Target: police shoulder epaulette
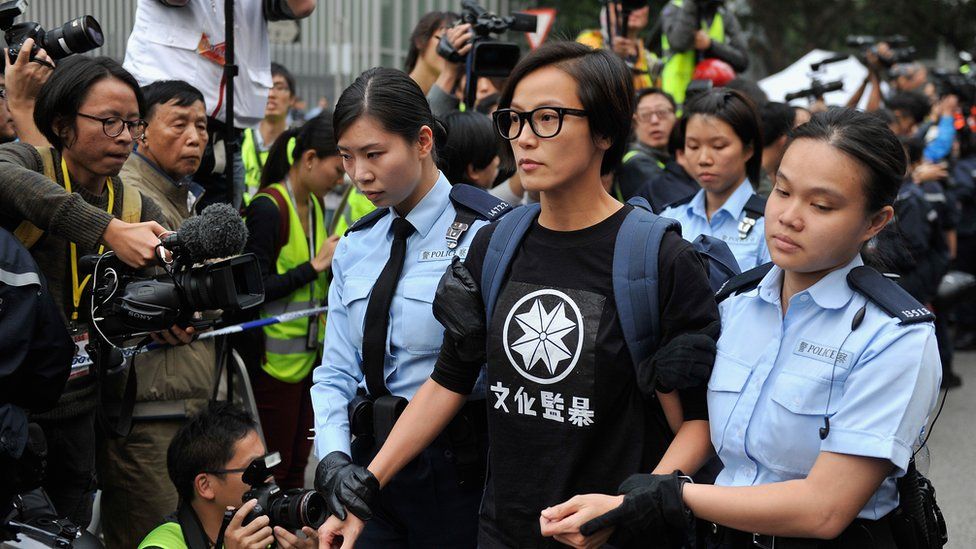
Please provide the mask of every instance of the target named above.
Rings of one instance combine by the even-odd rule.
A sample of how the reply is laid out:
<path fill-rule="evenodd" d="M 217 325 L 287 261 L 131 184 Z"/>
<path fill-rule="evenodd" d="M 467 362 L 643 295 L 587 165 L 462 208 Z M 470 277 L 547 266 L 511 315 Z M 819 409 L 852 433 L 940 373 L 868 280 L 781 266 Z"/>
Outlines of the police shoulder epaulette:
<path fill-rule="evenodd" d="M 685 197 L 667 204 L 666 204 L 662 210 L 674 207 L 685 205 L 691 202 L 697 194 L 697 192 L 692 193 Z"/>
<path fill-rule="evenodd" d="M 388 208 L 379 208 L 365 215 L 354 223 L 346 232 L 345 235 L 371 227 L 382 218 L 389 213 L 390 209 Z"/>
<path fill-rule="evenodd" d="M 757 218 L 763 217 L 767 200 L 757 194 L 753 194 L 746 203 L 743 209 L 747 212 L 752 214 Z"/>
<path fill-rule="evenodd" d="M 453 186 L 450 192 L 450 198 L 454 205 L 466 208 L 481 218 L 490 221 L 495 221 L 512 209 L 508 203 L 479 188 L 464 184 L 458 184 Z"/>
<path fill-rule="evenodd" d="M 743 293 L 751 290 L 757 287 L 762 279 L 767 275 L 773 266 L 773 262 L 769 262 L 732 277 L 727 280 L 719 289 L 715 295 L 716 302 L 720 302 L 734 294 Z"/>
<path fill-rule="evenodd" d="M 863 295 L 891 316 L 899 319 L 899 324 L 904 325 L 932 321 L 936 320 L 934 314 L 891 279 L 887 278 L 873 268 L 866 266 L 862 266 L 852 269 L 847 276 L 847 281 L 850 287 Z"/>

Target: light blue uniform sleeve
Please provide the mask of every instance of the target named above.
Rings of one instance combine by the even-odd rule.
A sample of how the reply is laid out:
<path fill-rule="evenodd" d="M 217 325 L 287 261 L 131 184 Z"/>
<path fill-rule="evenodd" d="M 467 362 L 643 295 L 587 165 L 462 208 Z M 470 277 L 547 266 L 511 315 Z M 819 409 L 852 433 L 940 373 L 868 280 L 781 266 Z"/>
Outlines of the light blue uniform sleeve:
<path fill-rule="evenodd" d="M 899 476 L 905 472 L 915 444 L 937 399 L 941 379 L 941 368 L 933 325 L 928 323 L 888 330 L 880 335 L 863 353 L 845 383 L 844 393 L 836 412 L 830 421 L 830 434 L 821 446 L 821 451 L 886 459 L 892 462 L 900 471 Z"/>
<path fill-rule="evenodd" d="M 931 162 L 938 162 L 946 158 L 951 151 L 956 132 L 952 116 L 940 116 L 938 127 L 938 133 L 934 140 L 926 145 L 923 155 L 925 159 Z"/>
<path fill-rule="evenodd" d="M 319 459 L 336 449 L 350 455 L 350 430 L 348 418 L 348 405 L 355 396 L 359 384 L 364 377 L 360 363 L 358 351 L 349 338 L 349 321 L 348 312 L 342 301 L 344 281 L 342 258 L 348 244 L 348 238 L 343 238 L 338 245 L 332 265 L 333 277 L 329 293 L 329 311 L 327 320 L 322 364 L 314 370 L 311 396 L 315 419 L 315 447 Z"/>

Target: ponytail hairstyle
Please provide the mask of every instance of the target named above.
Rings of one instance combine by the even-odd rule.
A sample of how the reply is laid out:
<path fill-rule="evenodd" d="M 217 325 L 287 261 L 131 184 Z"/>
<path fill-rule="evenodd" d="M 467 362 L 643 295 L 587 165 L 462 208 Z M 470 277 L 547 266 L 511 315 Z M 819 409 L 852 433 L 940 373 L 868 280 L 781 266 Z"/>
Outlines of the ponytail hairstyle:
<path fill-rule="evenodd" d="M 752 147 L 752 156 L 746 161 L 745 168 L 746 175 L 753 184 L 760 180 L 762 156 L 764 144 L 760 117 L 753 101 L 740 91 L 727 88 L 717 88 L 697 96 L 685 105 L 684 118 L 690 120 L 692 116 L 697 115 L 716 118 L 723 121 L 729 125 L 745 147 Z"/>
<path fill-rule="evenodd" d="M 337 143 L 342 133 L 363 116 L 370 116 L 379 122 L 386 131 L 400 136 L 408 142 L 413 143 L 417 141 L 422 127 L 426 126 L 431 129 L 434 137 L 434 146 L 432 150 L 432 159 L 437 162 L 437 152 L 447 141 L 447 129 L 433 116 L 428 102 L 419 85 L 405 73 L 396 69 L 380 67 L 375 67 L 364 72 L 342 93 L 336 105 L 333 116 L 334 138 Z"/>
<path fill-rule="evenodd" d="M 834 107 L 826 111 L 814 114 L 810 121 L 793 130 L 791 144 L 800 139 L 811 139 L 821 141 L 844 153 L 862 167 L 867 176 L 864 182 L 864 191 L 866 198 L 866 213 L 870 215 L 894 203 L 906 172 L 906 154 L 898 138 L 879 117 L 848 108 Z"/>
<path fill-rule="evenodd" d="M 261 175 L 260 188 L 283 181 L 287 175 L 290 168 L 307 150 L 313 150 L 319 159 L 338 154 L 336 142 L 332 126 L 332 119 L 328 112 L 319 115 L 307 121 L 302 127 L 288 129 L 277 138 L 270 148 L 267 159 Z"/>

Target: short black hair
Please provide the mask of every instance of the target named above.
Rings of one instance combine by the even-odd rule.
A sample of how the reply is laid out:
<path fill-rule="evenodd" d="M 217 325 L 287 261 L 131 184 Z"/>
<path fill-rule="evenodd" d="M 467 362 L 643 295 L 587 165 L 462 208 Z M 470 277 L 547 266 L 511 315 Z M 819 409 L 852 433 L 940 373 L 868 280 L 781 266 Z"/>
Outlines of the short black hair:
<path fill-rule="evenodd" d="M 199 473 L 223 469 L 233 457 L 235 444 L 257 428 L 257 424 L 251 415 L 228 402 L 210 402 L 206 408 L 191 418 L 179 429 L 169 445 L 167 453 L 167 469 L 181 502 L 189 504 L 195 498 L 194 480 Z"/>
<path fill-rule="evenodd" d="M 885 101 L 886 107 L 892 111 L 902 111 L 906 113 L 918 124 L 925 120 L 931 111 L 931 105 L 928 99 L 924 95 L 914 92 L 900 92 Z"/>
<path fill-rule="evenodd" d="M 121 81 L 132 89 L 137 101 L 140 117 L 145 118 L 146 112 L 146 103 L 141 89 L 135 78 L 114 59 L 107 57 L 91 57 L 75 55 L 60 61 L 53 73 L 37 94 L 34 114 L 35 125 L 53 147 L 60 151 L 67 145 L 55 129 L 55 125 L 63 121 L 70 121 L 73 127 L 80 108 L 92 87 L 100 81 L 110 78 L 114 78 Z"/>
<path fill-rule="evenodd" d="M 676 122 L 672 129 L 671 133 L 668 140 L 667 149 L 671 158 L 676 158 L 677 152 L 684 149 L 685 136 L 687 121 L 687 117 L 681 117 Z"/>
<path fill-rule="evenodd" d="M 752 147 L 753 155 L 746 161 L 745 168 L 746 174 L 751 182 L 758 182 L 760 178 L 762 151 L 764 144 L 762 128 L 757 110 L 752 100 L 742 92 L 726 88 L 716 88 L 697 96 L 685 105 L 684 117 L 690 120 L 694 115 L 711 116 L 719 119 L 730 125 L 742 143 L 744 147 Z"/>
<path fill-rule="evenodd" d="M 410 44 L 405 61 L 405 72 L 409 73 L 414 69 L 421 54 L 421 50 L 438 29 L 445 26 L 449 26 L 455 22 L 460 16 L 452 12 L 440 11 L 433 11 L 422 16 L 412 31 L 410 38 Z"/>
<path fill-rule="evenodd" d="M 472 164 L 475 169 L 481 170 L 488 166 L 499 154 L 499 144 L 500 138 L 494 128 L 492 121 L 481 112 L 451 112 L 444 120 L 447 131 L 447 139 L 438 156 L 437 166 L 452 184 L 464 183 L 473 184 L 467 174 L 467 167 Z"/>
<path fill-rule="evenodd" d="M 766 145 L 770 144 L 784 136 L 788 135 L 794 125 L 796 118 L 796 112 L 795 108 L 783 103 L 777 102 L 769 102 L 759 107 L 759 111 L 762 124 L 762 134 Z"/>
<path fill-rule="evenodd" d="M 748 97 L 758 107 L 769 101 L 768 95 L 761 88 L 756 81 L 739 76 L 727 83 L 725 87 L 729 89 L 740 91 Z"/>
<path fill-rule="evenodd" d="M 810 121 L 794 130 L 791 144 L 801 139 L 812 139 L 824 142 L 846 154 L 864 168 L 869 177 L 865 182 L 866 210 L 870 214 L 894 203 L 906 172 L 906 154 L 899 140 L 881 118 L 849 108 L 833 107 L 826 111 L 814 114 Z"/>
<path fill-rule="evenodd" d="M 601 166 L 601 175 L 606 175 L 618 167 L 626 150 L 631 133 L 634 98 L 634 90 L 630 71 L 619 57 L 604 49 L 596 49 L 571 41 L 546 42 L 521 59 L 511 73 L 499 102 L 499 108 L 510 108 L 515 89 L 520 81 L 529 74 L 544 67 L 555 66 L 573 78 L 577 84 L 577 94 L 586 113 L 592 137 L 609 139 L 611 145 L 604 155 Z"/>
<path fill-rule="evenodd" d="M 925 146 L 925 142 L 923 138 L 912 136 L 904 136 L 899 138 L 906 153 L 909 165 L 913 165 L 922 161 Z"/>
<path fill-rule="evenodd" d="M 271 62 L 271 72 L 272 76 L 280 76 L 286 80 L 291 95 L 294 96 L 296 93 L 296 80 L 290 71 L 284 66 L 275 62 Z"/>
<path fill-rule="evenodd" d="M 182 80 L 160 80 L 141 88 L 146 102 L 146 113 L 144 117 L 147 121 L 152 119 L 157 106 L 167 104 L 171 102 L 177 107 L 188 107 L 198 102 L 205 103 L 204 96 L 197 88 Z"/>
<path fill-rule="evenodd" d="M 635 111 L 643 98 L 650 95 L 659 95 L 665 98 L 670 104 L 673 109 L 677 109 L 677 105 L 672 95 L 660 88 L 654 87 L 647 87 L 636 91 L 635 95 L 634 106 Z"/>

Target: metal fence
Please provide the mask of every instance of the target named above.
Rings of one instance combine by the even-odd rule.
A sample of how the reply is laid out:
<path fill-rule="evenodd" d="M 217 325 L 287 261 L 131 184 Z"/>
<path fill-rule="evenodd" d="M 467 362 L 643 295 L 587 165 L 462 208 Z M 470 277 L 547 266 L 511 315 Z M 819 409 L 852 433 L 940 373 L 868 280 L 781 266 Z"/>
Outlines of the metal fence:
<path fill-rule="evenodd" d="M 402 67 L 409 47 L 409 37 L 413 27 L 424 13 L 435 10 L 460 11 L 460 0 L 318 0 L 318 6 L 313 15 L 299 23 L 300 33 L 297 41 L 292 43 L 271 43 L 272 59 L 288 67 L 298 79 L 298 93 L 312 108 L 319 97 L 325 96 L 333 104 L 342 89 L 364 70 L 373 66 Z M 24 19 L 38 21 L 47 29 L 84 14 L 91 14 L 99 20 L 105 34 L 105 45 L 95 53 L 122 59 L 134 19 L 137 0 L 31 0 Z M 517 0 L 482 0 L 481 4 L 494 13 L 506 15 L 512 10 L 530 3 Z"/>

